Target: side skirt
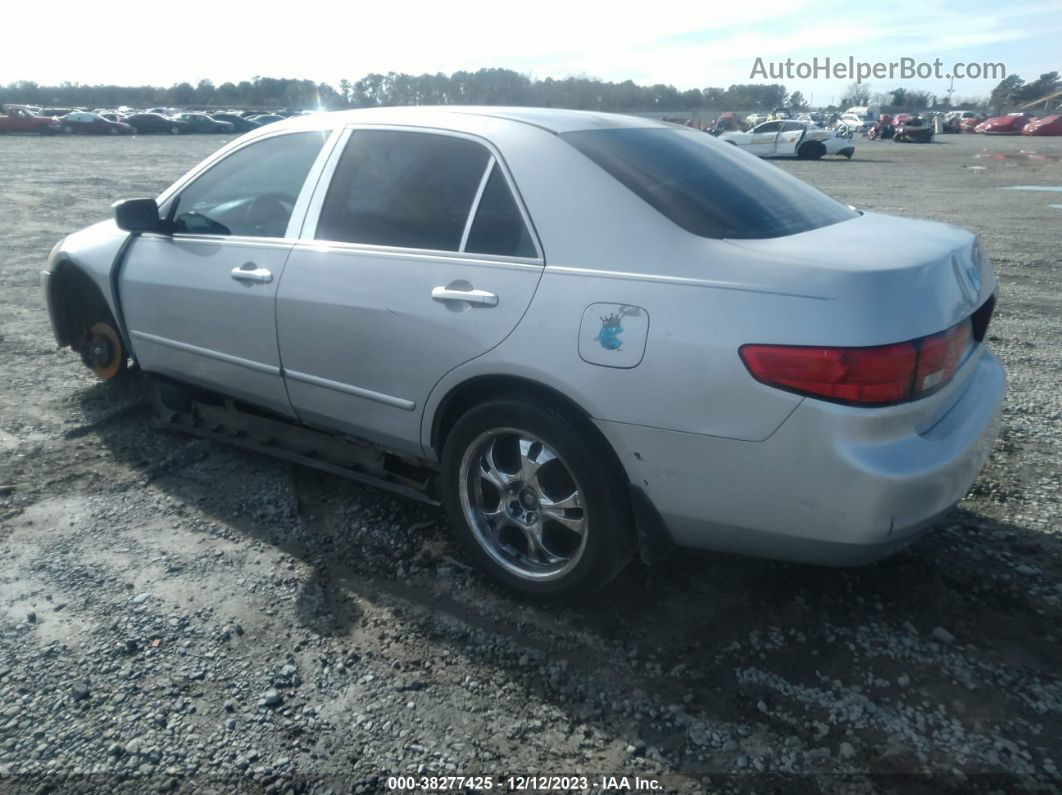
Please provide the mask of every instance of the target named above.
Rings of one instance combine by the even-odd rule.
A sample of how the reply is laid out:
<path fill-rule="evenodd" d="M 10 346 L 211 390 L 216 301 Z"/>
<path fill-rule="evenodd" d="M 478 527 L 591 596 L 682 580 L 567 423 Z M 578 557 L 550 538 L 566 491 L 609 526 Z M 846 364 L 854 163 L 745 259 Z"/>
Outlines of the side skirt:
<path fill-rule="evenodd" d="M 423 462 L 398 456 L 374 446 L 323 432 L 259 412 L 232 399 L 151 376 L 149 380 L 152 404 L 155 412 L 154 426 L 221 442 L 327 472 L 433 505 L 441 504 L 435 493 L 437 471 Z"/>

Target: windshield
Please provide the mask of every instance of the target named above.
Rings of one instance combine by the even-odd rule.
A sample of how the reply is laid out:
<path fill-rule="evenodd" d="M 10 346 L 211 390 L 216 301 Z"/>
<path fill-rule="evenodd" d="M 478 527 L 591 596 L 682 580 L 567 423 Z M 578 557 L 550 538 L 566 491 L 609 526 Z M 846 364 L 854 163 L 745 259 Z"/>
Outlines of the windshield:
<path fill-rule="evenodd" d="M 708 238 L 754 239 L 779 237 L 803 232 L 857 217 L 858 213 L 799 180 L 726 143 L 697 131 L 654 128 L 620 128 L 562 133 L 562 137 L 659 212 L 687 231 Z"/>

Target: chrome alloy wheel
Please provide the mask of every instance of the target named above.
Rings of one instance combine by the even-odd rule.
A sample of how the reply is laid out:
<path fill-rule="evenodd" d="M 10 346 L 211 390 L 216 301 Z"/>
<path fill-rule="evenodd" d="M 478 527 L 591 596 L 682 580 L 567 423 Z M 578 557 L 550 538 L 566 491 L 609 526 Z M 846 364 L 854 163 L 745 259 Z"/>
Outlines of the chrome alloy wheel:
<path fill-rule="evenodd" d="M 497 563 L 516 576 L 529 580 L 544 581 L 562 577 L 577 565 L 586 547 L 589 522 L 580 487 L 565 463 L 548 445 L 530 433 L 510 428 L 484 432 L 467 448 L 461 462 L 459 487 L 462 510 L 479 544 Z"/>

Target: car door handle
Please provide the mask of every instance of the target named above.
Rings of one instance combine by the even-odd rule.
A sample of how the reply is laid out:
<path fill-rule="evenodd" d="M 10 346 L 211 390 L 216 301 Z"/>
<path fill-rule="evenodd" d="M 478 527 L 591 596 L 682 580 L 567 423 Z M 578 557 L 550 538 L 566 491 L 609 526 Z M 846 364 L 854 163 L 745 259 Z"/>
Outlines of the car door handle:
<path fill-rule="evenodd" d="M 259 283 L 271 283 L 273 279 L 273 274 L 268 269 L 256 267 L 253 263 L 247 263 L 242 266 L 232 269 L 230 274 L 233 279 L 240 281 Z"/>
<path fill-rule="evenodd" d="M 464 302 L 475 306 L 486 307 L 493 307 L 498 305 L 498 296 L 491 292 L 475 289 L 463 290 L 440 286 L 436 286 L 432 290 L 431 296 L 433 300 L 443 303 L 453 301 Z"/>

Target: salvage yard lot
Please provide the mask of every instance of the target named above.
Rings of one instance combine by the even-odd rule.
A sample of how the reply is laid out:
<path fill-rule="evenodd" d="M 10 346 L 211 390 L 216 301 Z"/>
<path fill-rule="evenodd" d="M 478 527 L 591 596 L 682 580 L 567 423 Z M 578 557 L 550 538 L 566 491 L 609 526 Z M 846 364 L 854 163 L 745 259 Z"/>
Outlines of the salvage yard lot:
<path fill-rule="evenodd" d="M 332 477 L 152 428 L 140 379 L 99 385 L 70 351 L 56 352 L 37 289 L 37 272 L 61 235 L 106 216 L 116 198 L 154 195 L 221 144 L 208 137 L 12 138 L 1 139 L 0 395 L 0 791 L 9 776 L 26 788 L 129 790 L 378 791 L 390 775 L 638 774 L 680 791 L 789 789 L 958 791 L 1062 786 L 1062 502 L 1062 210 L 1058 192 L 1006 188 L 1062 186 L 1062 140 L 941 135 L 932 146 L 856 141 L 855 159 L 778 165 L 858 208 L 952 222 L 978 232 L 1000 275 L 1000 299 L 989 337 L 1010 371 L 1001 439 L 987 468 L 955 515 L 915 546 L 874 567 L 835 570 L 686 552 L 652 569 L 634 565 L 590 602 L 570 608 L 513 601 L 467 569 L 439 511 Z"/>

